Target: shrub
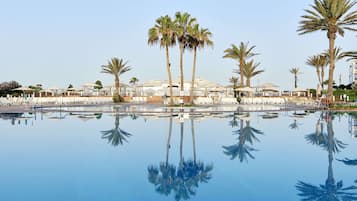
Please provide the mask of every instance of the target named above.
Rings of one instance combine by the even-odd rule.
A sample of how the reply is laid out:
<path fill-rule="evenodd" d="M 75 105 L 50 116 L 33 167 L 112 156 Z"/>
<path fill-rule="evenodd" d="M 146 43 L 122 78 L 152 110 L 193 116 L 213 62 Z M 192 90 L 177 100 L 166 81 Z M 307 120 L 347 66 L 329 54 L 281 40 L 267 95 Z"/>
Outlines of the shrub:
<path fill-rule="evenodd" d="M 117 103 L 124 102 L 124 98 L 122 96 L 118 95 L 114 95 L 113 98 L 112 97 L 114 103 Z"/>

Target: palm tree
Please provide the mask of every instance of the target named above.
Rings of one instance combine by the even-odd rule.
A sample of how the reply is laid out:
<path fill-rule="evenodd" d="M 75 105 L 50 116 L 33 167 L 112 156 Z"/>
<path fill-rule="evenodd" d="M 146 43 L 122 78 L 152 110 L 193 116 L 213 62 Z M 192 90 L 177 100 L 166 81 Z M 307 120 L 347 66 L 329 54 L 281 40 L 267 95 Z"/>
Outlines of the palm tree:
<path fill-rule="evenodd" d="M 299 124 L 295 118 L 294 121 L 294 122 L 290 124 L 289 123 L 289 128 L 293 130 L 297 130 L 299 128 Z"/>
<path fill-rule="evenodd" d="M 323 90 L 324 86 L 324 83 L 323 85 L 324 79 L 324 68 L 325 68 L 327 64 L 327 60 L 325 55 L 323 54 L 318 54 L 320 55 L 316 55 L 309 57 L 306 63 L 306 64 L 315 68 L 316 70 L 317 75 L 319 84 L 319 87 L 320 85 Z"/>
<path fill-rule="evenodd" d="M 236 77 L 232 76 L 229 80 L 229 83 L 230 81 L 233 85 L 233 89 L 234 97 L 237 98 L 237 93 L 236 89 L 238 85 L 238 77 Z"/>
<path fill-rule="evenodd" d="M 130 84 L 135 85 L 139 82 L 139 79 L 135 77 L 132 77 L 129 82 Z"/>
<path fill-rule="evenodd" d="M 236 60 L 238 60 L 239 64 L 239 71 L 238 71 L 240 75 L 240 85 L 243 86 L 244 86 L 244 75 L 245 77 L 243 70 L 247 59 L 248 59 L 257 55 L 259 54 L 253 52 L 253 50 L 256 46 L 249 47 L 249 43 L 243 44 L 245 43 L 241 42 L 239 47 L 233 44 L 232 43 L 231 48 L 229 48 L 224 51 L 225 55 L 224 54 L 223 58 L 230 58 Z"/>
<path fill-rule="evenodd" d="M 181 91 L 185 90 L 184 89 L 184 82 L 183 63 L 183 55 L 184 49 L 187 45 L 187 41 L 188 37 L 187 36 L 189 27 L 196 23 L 196 19 L 194 18 L 192 18 L 190 14 L 186 12 L 185 13 L 177 12 L 176 12 L 175 16 L 175 20 L 176 30 L 175 28 L 178 44 L 179 42 L 180 56 L 180 78 L 181 84 L 180 82 Z"/>
<path fill-rule="evenodd" d="M 292 73 L 294 76 L 294 87 L 297 88 L 298 87 L 297 83 L 298 79 L 297 75 L 298 77 L 298 74 L 300 74 L 299 68 L 293 68 L 289 70 L 291 74 Z"/>
<path fill-rule="evenodd" d="M 170 105 L 173 105 L 173 99 L 172 82 L 171 71 L 170 67 L 169 54 L 169 47 L 170 47 L 176 44 L 176 39 L 175 24 L 172 20 L 168 15 L 160 17 L 156 21 L 156 25 L 155 23 L 154 27 L 150 28 L 148 34 L 148 43 L 149 45 L 153 45 L 159 43 L 160 47 L 166 48 L 165 49 L 166 63 L 167 75 L 168 73 L 170 100 Z"/>
<path fill-rule="evenodd" d="M 200 28 L 198 24 L 194 24 L 196 25 L 190 26 L 188 28 L 188 45 L 191 50 L 193 50 L 194 57 L 193 61 L 192 76 L 190 94 L 190 103 L 193 104 L 194 89 L 195 75 L 196 69 L 197 53 L 197 49 L 199 48 L 203 48 L 207 46 L 213 46 L 213 43 L 210 38 L 211 38 L 212 34 L 209 30 L 204 28 Z"/>
<path fill-rule="evenodd" d="M 329 52 L 330 60 L 328 91 L 328 97 L 332 102 L 333 90 L 333 82 L 335 63 L 334 51 L 337 34 L 343 37 L 345 30 L 357 31 L 352 26 L 357 24 L 357 11 L 349 12 L 357 2 L 353 0 L 314 0 L 310 10 L 306 9 L 307 14 L 303 15 L 302 19 L 299 23 L 300 25 L 297 31 L 301 35 L 317 31 L 326 31 L 329 42 Z"/>
<path fill-rule="evenodd" d="M 132 77 L 129 82 L 130 84 L 134 86 L 134 92 L 136 96 L 136 85 L 139 81 L 139 79 L 135 77 Z"/>
<path fill-rule="evenodd" d="M 116 98 L 119 98 L 118 100 L 120 100 L 120 91 L 119 92 L 120 86 L 120 82 L 119 77 L 126 72 L 131 70 L 131 67 L 122 59 L 118 59 L 117 57 L 113 57 L 108 63 L 107 65 L 102 65 L 102 73 L 106 73 L 114 75 L 115 79 L 115 85 L 116 91 L 114 95 L 114 100 L 116 100 Z"/>
<path fill-rule="evenodd" d="M 246 86 L 249 87 L 251 86 L 251 79 L 257 75 L 264 72 L 264 70 L 258 70 L 257 68 L 259 67 L 260 63 L 255 63 L 254 60 L 252 60 L 247 63 L 244 64 L 243 69 L 243 74 L 246 78 Z"/>
<path fill-rule="evenodd" d="M 332 54 L 334 59 L 336 63 L 337 62 L 345 58 L 349 58 L 346 60 L 348 61 L 354 58 L 354 53 L 352 52 L 343 52 L 341 47 L 335 47 L 333 50 Z M 331 58 L 330 60 L 329 50 L 325 50 L 325 52 L 321 54 L 325 57 L 325 59 L 327 64 L 330 64 Z M 328 79 L 326 82 L 328 83 L 329 81 Z M 333 80 L 333 85 L 335 84 Z M 324 84 L 324 81 L 323 83 Z"/>
<path fill-rule="evenodd" d="M 110 143 L 114 146 L 122 145 L 125 143 L 123 142 L 128 142 L 127 138 L 133 135 L 123 130 L 119 127 L 119 121 L 120 117 L 118 113 L 116 113 L 115 116 L 115 127 L 112 129 L 104 131 L 101 131 L 102 135 L 102 139 L 107 139 L 109 143 Z"/>

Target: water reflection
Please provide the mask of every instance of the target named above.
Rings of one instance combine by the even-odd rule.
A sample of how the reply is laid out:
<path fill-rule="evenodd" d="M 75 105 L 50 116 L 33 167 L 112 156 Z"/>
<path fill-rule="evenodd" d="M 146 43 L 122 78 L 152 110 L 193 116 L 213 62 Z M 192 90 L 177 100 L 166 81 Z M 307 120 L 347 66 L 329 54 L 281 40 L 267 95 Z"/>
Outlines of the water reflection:
<path fill-rule="evenodd" d="M 345 165 L 352 166 L 357 166 L 357 159 L 352 159 L 346 158 L 342 160 L 338 159 L 338 161 L 339 161 L 345 164 Z"/>
<path fill-rule="evenodd" d="M 107 142 L 111 144 L 114 146 L 122 145 L 125 143 L 123 142 L 128 142 L 128 139 L 132 134 L 129 133 L 119 127 L 120 121 L 120 117 L 119 113 L 115 113 L 115 119 L 114 128 L 109 130 L 101 131 L 102 135 L 102 139 L 106 139 L 109 141 Z"/>
<path fill-rule="evenodd" d="M 165 162 L 161 162 L 158 166 L 152 165 L 148 166 L 148 179 L 150 183 L 154 184 L 156 192 L 160 194 L 168 196 L 173 192 L 175 200 L 189 200 L 192 196 L 196 195 L 197 190 L 201 183 L 207 183 L 211 178 L 211 172 L 213 169 L 213 165 L 207 165 L 199 161 L 197 163 L 196 155 L 195 134 L 194 123 L 194 119 L 191 119 L 191 129 L 193 152 L 193 159 L 185 160 L 183 156 L 183 150 L 184 122 L 182 119 L 180 122 L 180 159 L 178 167 L 169 163 L 169 154 L 172 131 L 173 118 L 171 116 L 169 119 L 169 128 L 166 147 L 166 158 Z"/>
<path fill-rule="evenodd" d="M 334 155 L 344 149 L 347 145 L 334 137 L 333 122 L 333 117 L 331 113 L 322 113 L 316 125 L 316 129 L 315 133 L 310 134 L 306 136 L 306 140 L 310 143 L 317 146 L 321 147 L 328 152 L 328 175 L 326 180 L 324 184 L 318 185 L 313 185 L 302 181 L 298 181 L 295 188 L 299 191 L 298 195 L 305 201 L 346 201 L 357 200 L 357 194 L 355 191 L 357 187 L 353 186 L 344 187 L 342 180 L 336 182 L 333 172 L 333 161 Z M 323 129 L 322 120 L 324 120 L 326 124 L 327 130 L 327 134 L 323 133 Z"/>
<path fill-rule="evenodd" d="M 240 117 L 240 129 L 233 131 L 233 135 L 238 135 L 238 139 L 237 137 L 238 142 L 236 144 L 229 146 L 223 146 L 224 152 L 227 156 L 230 156 L 231 160 L 233 160 L 238 157 L 239 161 L 241 162 L 246 161 L 247 163 L 248 159 L 248 158 L 255 159 L 255 158 L 251 152 L 258 151 L 258 150 L 252 147 L 255 142 L 260 142 L 260 141 L 257 136 L 258 135 L 263 135 L 264 133 L 260 130 L 256 129 L 250 125 L 250 117 L 249 112 L 246 116 Z M 246 144 L 249 143 L 250 145 Z M 245 125 L 244 123 L 245 120 Z"/>

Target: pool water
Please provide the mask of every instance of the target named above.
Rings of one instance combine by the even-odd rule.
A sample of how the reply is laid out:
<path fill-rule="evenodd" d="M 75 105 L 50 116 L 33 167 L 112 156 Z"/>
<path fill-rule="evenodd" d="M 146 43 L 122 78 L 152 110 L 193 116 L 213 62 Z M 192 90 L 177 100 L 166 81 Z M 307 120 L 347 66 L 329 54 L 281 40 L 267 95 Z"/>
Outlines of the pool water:
<path fill-rule="evenodd" d="M 49 113 L 0 114 L 0 162 L 0 200 L 9 201 L 94 201 L 101 200 L 112 201 L 116 200 L 125 201 L 198 200 L 202 201 L 233 200 L 255 201 L 270 200 L 274 201 L 315 200 L 337 201 L 357 200 L 357 138 L 354 138 L 357 127 L 357 114 L 317 112 L 292 111 L 271 113 L 261 112 L 240 113 L 186 114 L 166 114 L 86 113 L 71 113 L 67 112 Z"/>

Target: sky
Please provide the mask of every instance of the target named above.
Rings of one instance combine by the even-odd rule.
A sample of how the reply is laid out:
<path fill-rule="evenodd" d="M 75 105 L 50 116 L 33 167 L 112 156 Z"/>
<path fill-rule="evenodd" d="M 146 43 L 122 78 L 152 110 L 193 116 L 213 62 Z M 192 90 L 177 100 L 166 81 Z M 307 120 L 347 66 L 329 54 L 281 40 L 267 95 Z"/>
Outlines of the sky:
<path fill-rule="evenodd" d="M 210 80 L 225 85 L 229 83 L 228 79 L 235 75 L 232 70 L 238 68 L 235 61 L 222 58 L 224 50 L 235 44 L 246 42 L 256 46 L 255 51 L 260 54 L 254 60 L 261 63 L 260 68 L 266 71 L 252 79 L 252 85 L 272 82 L 278 85 L 283 89 L 293 89 L 293 75 L 288 72 L 293 67 L 298 67 L 303 72 L 299 76 L 298 86 L 304 88 L 314 88 L 317 84 L 316 71 L 304 63 L 308 57 L 321 52 L 328 48 L 328 41 L 325 32 L 318 32 L 301 36 L 297 34 L 298 23 L 304 13 L 303 9 L 309 8 L 312 0 L 289 1 L 283 0 L 260 1 L 226 0 L 190 0 L 170 1 L 164 0 L 139 1 L 105 0 L 98 1 L 84 0 L 62 0 L 58 1 L 38 0 L 27 1 L 22 0 L 3 1 L 0 10 L 0 82 L 15 80 L 24 85 L 43 84 L 44 88 L 57 87 L 66 87 L 71 84 L 77 87 L 85 83 L 92 83 L 100 79 L 104 85 L 110 85 L 114 81 L 113 76 L 101 73 L 101 65 L 106 64 L 111 57 L 117 57 L 125 59 L 133 69 L 121 77 L 121 82 L 127 83 L 131 77 L 138 77 L 140 83 L 150 80 L 166 80 L 165 51 L 158 46 L 147 46 L 147 32 L 155 23 L 155 19 L 164 15 L 173 16 L 178 11 L 191 13 L 202 27 L 208 28 L 213 34 L 214 47 L 199 51 L 197 58 L 197 77 Z M 336 44 L 346 50 L 357 50 L 356 44 L 357 40 L 356 33 L 347 32 L 344 37 L 338 37 Z M 350 63 L 344 61 L 336 64 L 335 79 L 339 85 L 339 74 L 342 78 L 342 83 L 348 83 L 348 68 Z M 177 46 L 170 49 L 170 55 L 173 77 L 179 79 L 179 52 Z M 184 68 L 185 80 L 190 80 L 192 65 L 192 52 L 186 51 L 184 55 Z"/>

